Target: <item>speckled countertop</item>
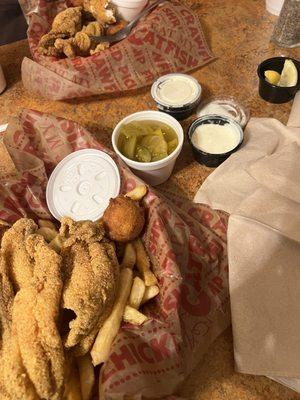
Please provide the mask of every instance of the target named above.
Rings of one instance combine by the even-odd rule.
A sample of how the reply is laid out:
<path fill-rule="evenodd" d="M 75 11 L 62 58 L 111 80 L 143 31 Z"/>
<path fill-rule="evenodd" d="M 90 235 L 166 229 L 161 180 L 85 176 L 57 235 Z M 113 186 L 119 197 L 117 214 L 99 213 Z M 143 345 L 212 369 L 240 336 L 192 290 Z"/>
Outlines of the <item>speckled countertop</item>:
<path fill-rule="evenodd" d="M 291 103 L 276 105 L 266 103 L 258 96 L 256 69 L 259 62 L 269 57 L 277 55 L 289 55 L 300 59 L 300 48 L 292 50 L 275 48 L 269 41 L 276 18 L 265 12 L 265 0 L 188 0 L 199 16 L 208 41 L 217 59 L 192 74 L 203 86 L 204 97 L 220 95 L 234 96 L 250 110 L 252 116 L 261 117 L 274 117 L 286 124 L 291 107 Z M 23 88 L 20 78 L 20 68 L 23 57 L 30 56 L 27 41 L 21 41 L 0 47 L 0 63 L 3 67 L 8 85 L 7 89 L 0 97 L 0 124 L 7 122 L 9 117 L 14 115 L 24 108 L 31 108 L 74 120 L 88 128 L 100 141 L 110 146 L 110 136 L 113 128 L 119 120 L 132 112 L 155 108 L 148 88 L 120 96 L 96 97 L 65 102 L 54 102 L 33 96 Z M 179 394 L 188 399 L 207 400 L 289 400 L 300 399 L 300 395 L 266 378 L 234 373 L 231 329 L 227 329 L 208 350 L 207 354 L 181 389 Z M 211 169 L 201 166 L 194 161 L 188 143 L 186 142 L 171 178 L 164 186 L 171 190 L 192 198 L 203 181 L 211 173 Z M 190 119 L 183 123 L 184 129 L 189 125 Z"/>

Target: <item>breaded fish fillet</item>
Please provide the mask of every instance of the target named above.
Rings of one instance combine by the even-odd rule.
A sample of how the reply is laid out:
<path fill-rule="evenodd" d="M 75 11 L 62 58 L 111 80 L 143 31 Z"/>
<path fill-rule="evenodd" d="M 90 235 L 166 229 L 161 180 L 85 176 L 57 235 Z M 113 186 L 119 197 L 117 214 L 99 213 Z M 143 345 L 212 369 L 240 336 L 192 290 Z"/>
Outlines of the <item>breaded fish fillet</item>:
<path fill-rule="evenodd" d="M 82 12 L 81 14 L 82 8 L 80 7 L 71 7 L 62 11 L 56 15 L 53 21 L 52 26 L 52 31 L 57 33 L 61 33 L 65 34 L 69 36 L 73 36 L 82 29 L 82 24 Z"/>
<path fill-rule="evenodd" d="M 26 249 L 25 244 L 25 239 L 31 234 L 36 232 L 38 228 L 34 221 L 30 219 L 22 218 L 15 223 L 9 230 L 4 233 L 1 244 L 3 255 L 6 263 L 8 276 L 13 286 L 15 294 L 21 287 L 26 286 L 31 279 L 33 274 L 33 264 L 29 254 Z"/>
<path fill-rule="evenodd" d="M 116 22 L 116 19 L 114 13 L 114 9 L 112 9 L 108 8 L 110 0 L 85 0 L 83 1 L 84 9 L 92 14 L 96 20 L 102 23 L 108 24 L 112 24 Z"/>
<path fill-rule="evenodd" d="M 12 329 L 16 331 L 17 338 L 23 363 L 28 375 L 34 386 L 39 397 L 43 399 L 54 400 L 61 399 L 63 390 L 64 378 L 64 352 L 60 336 L 57 327 L 57 323 L 62 289 L 61 268 L 61 257 L 47 245 L 43 237 L 39 235 L 31 235 L 26 240 L 26 250 L 32 259 L 33 267 L 33 277 L 30 283 L 20 289 L 15 298 L 13 306 L 12 321 Z"/>
<path fill-rule="evenodd" d="M 104 240 L 104 230 L 103 225 L 99 222 L 75 222 L 68 218 L 62 219 L 62 225 L 60 233 L 65 237 L 62 253 L 63 261 L 64 284 L 62 300 L 62 308 L 74 311 L 76 317 L 69 324 L 70 329 L 65 338 L 65 347 L 68 348 L 76 347 L 75 351 L 77 355 L 83 355 L 89 351 L 101 326 L 111 311 L 114 302 L 118 278 L 118 263 L 112 243 Z"/>
<path fill-rule="evenodd" d="M 23 364 L 17 339 L 16 332 L 12 332 L 12 309 L 14 298 L 14 293 L 13 288 L 7 274 L 7 266 L 2 252 L 0 252 L 0 306 L 1 340 L 0 363 L 0 398 L 4 400 L 39 400 L 32 383 L 28 377 L 25 368 Z"/>

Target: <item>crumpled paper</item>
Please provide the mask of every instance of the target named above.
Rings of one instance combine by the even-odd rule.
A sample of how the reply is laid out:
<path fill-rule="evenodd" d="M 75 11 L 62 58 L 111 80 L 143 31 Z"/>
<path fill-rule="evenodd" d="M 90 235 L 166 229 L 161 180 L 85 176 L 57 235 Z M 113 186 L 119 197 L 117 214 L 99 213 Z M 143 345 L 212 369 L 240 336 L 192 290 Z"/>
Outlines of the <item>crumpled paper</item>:
<path fill-rule="evenodd" d="M 127 38 L 101 53 L 88 57 L 77 57 L 73 59 L 58 59 L 41 55 L 38 51 L 38 43 L 41 36 L 49 31 L 54 16 L 71 4 L 66 0 L 18 0 L 29 24 L 28 33 L 28 39 L 33 60 L 25 57 L 22 64 L 22 78 L 24 86 L 30 91 L 53 100 L 58 100 L 82 97 L 98 94 L 122 92 L 139 88 L 149 85 L 158 77 L 167 73 L 176 72 L 186 72 L 197 68 L 212 60 L 213 56 L 207 45 L 198 16 L 190 9 L 179 3 L 166 2 L 157 8 L 137 25 Z"/>
<path fill-rule="evenodd" d="M 226 239 L 227 213 L 212 211 L 208 206 L 194 204 L 185 199 L 167 193 L 163 195 L 150 187 L 144 203 L 147 213 L 146 231 L 143 238 L 152 260 L 154 271 L 159 280 L 160 294 L 153 304 L 146 306 L 145 312 L 152 319 L 141 327 L 123 324 L 114 343 L 109 360 L 101 369 L 101 399 L 123 399 L 125 395 L 130 395 L 134 399 L 139 399 L 143 396 L 151 398 L 161 398 L 173 394 L 184 379 L 192 370 L 213 340 L 230 324 Z M 29 110 L 24 110 L 19 117 L 13 119 L 9 125 L 0 148 L 0 218 L 12 223 L 21 217 L 42 218 L 51 218 L 45 200 L 45 190 L 49 175 L 59 161 L 71 152 L 85 148 L 95 148 L 106 152 L 115 159 L 120 171 L 123 192 L 131 189 L 141 182 L 114 153 L 105 148 L 89 135 L 87 130 L 74 122 Z"/>

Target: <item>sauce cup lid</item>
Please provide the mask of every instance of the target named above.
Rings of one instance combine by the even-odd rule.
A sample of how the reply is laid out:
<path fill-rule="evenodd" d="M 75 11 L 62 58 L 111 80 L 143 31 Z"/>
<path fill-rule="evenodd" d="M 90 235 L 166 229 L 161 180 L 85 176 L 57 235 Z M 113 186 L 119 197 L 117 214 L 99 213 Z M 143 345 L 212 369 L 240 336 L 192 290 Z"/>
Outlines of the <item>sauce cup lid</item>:
<path fill-rule="evenodd" d="M 236 98 L 228 96 L 221 96 L 219 97 L 213 97 L 204 102 L 200 104 L 197 110 L 197 116 L 202 117 L 208 115 L 218 115 L 226 117 L 236 122 L 243 128 L 245 127 L 249 119 L 250 115 L 249 110 L 240 103 Z"/>
<path fill-rule="evenodd" d="M 151 88 L 151 93 L 152 97 L 157 104 L 167 108 L 171 110 L 179 110 L 185 108 L 189 108 L 199 101 L 202 93 L 202 88 L 200 84 L 196 79 L 189 75 L 180 73 L 172 73 L 163 76 L 157 79 L 153 84 Z"/>
<path fill-rule="evenodd" d="M 101 151 L 94 149 L 85 149 L 71 153 L 60 162 L 53 171 L 49 179 L 46 190 L 46 199 L 49 210 L 54 217 L 59 220 L 66 215 L 76 221 L 83 220 L 90 220 L 94 221 L 100 218 L 103 214 L 109 203 L 110 198 L 114 198 L 119 194 L 120 188 L 120 176 L 118 168 L 113 159 L 107 154 Z"/>

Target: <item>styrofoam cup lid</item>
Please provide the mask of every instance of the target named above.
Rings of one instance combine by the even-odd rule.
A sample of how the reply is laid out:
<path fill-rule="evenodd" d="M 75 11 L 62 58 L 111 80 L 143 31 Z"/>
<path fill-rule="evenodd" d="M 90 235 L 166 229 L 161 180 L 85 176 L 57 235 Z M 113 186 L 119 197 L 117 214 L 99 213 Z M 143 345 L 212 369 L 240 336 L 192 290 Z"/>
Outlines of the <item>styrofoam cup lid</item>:
<path fill-rule="evenodd" d="M 56 166 L 49 179 L 46 191 L 46 198 L 48 207 L 52 215 L 59 220 L 66 215 L 76 221 L 83 220 L 89 220 L 94 221 L 100 218 L 107 207 L 109 203 L 110 198 L 114 198 L 119 194 L 120 188 L 120 174 L 117 166 L 111 157 L 105 153 L 101 151 L 93 149 L 84 149 L 72 153 L 66 157 Z"/>

